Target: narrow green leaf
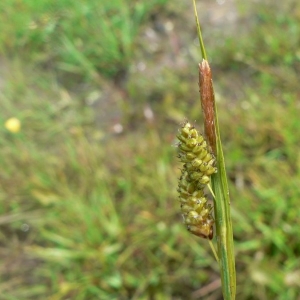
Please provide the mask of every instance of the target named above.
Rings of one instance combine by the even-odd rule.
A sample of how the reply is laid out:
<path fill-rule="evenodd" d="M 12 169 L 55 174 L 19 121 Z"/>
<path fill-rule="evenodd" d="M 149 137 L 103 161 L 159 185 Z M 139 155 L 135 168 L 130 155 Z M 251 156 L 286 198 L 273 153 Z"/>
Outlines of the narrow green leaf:
<path fill-rule="evenodd" d="M 236 283 L 235 264 L 234 251 L 233 238 L 232 225 L 230 211 L 230 203 L 228 186 L 227 181 L 225 165 L 218 123 L 216 104 L 215 106 L 215 113 L 217 144 L 217 164 L 218 172 L 212 176 L 212 185 L 215 196 L 214 202 L 215 220 L 216 224 L 218 252 L 219 256 L 219 262 L 221 275 L 223 294 L 225 300 L 234 300 L 236 292 Z"/>

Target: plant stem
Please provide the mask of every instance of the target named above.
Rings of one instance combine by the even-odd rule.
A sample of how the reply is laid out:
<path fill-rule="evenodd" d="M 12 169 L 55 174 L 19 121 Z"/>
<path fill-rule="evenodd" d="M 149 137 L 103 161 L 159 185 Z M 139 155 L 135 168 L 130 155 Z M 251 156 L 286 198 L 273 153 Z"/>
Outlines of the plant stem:
<path fill-rule="evenodd" d="M 222 285 L 223 296 L 225 300 L 234 300 L 236 292 L 236 279 L 232 225 L 230 211 L 230 203 L 226 172 L 218 121 L 217 112 L 210 68 L 207 59 L 196 8 L 195 0 L 193 0 L 198 36 L 203 60 L 201 64 L 199 64 L 199 83 L 200 87 L 201 103 L 204 116 L 204 122 L 205 132 L 208 142 L 216 157 L 218 173 L 212 175 L 212 188 L 214 196 L 214 206 L 216 230 L 216 234 L 218 249 L 218 254 Z"/>
<path fill-rule="evenodd" d="M 216 233 L 218 249 L 219 263 L 221 275 L 223 295 L 225 300 L 234 300 L 236 292 L 236 281 L 235 266 L 234 251 L 233 238 L 232 225 L 230 213 L 230 203 L 228 187 L 223 153 L 221 144 L 221 140 L 217 137 L 217 165 L 218 173 L 212 176 L 212 186 L 216 197 L 214 203 L 215 218 L 216 226 Z M 219 131 L 218 124 L 216 124 L 216 130 Z"/>
<path fill-rule="evenodd" d="M 202 36 L 199 20 L 197 12 L 195 0 L 193 0 L 194 9 L 195 17 L 197 28 L 198 37 L 201 50 L 202 58 L 206 60 L 207 60 L 207 57 Z"/>

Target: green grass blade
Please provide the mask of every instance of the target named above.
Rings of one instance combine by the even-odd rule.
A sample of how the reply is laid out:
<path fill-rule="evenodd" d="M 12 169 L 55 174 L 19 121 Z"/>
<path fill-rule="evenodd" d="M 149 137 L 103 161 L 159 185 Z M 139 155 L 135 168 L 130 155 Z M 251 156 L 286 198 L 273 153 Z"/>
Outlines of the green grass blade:
<path fill-rule="evenodd" d="M 216 106 L 215 107 L 215 116 L 217 141 L 217 163 L 218 173 L 212 176 L 212 185 L 215 196 L 215 206 L 214 204 L 216 226 L 219 261 L 221 276 L 223 293 L 224 299 L 235 299 L 236 289 L 236 284 L 235 263 L 234 254 L 233 235 L 230 211 L 230 203 L 228 186 L 227 181 L 225 165 L 222 147 L 219 129 Z"/>

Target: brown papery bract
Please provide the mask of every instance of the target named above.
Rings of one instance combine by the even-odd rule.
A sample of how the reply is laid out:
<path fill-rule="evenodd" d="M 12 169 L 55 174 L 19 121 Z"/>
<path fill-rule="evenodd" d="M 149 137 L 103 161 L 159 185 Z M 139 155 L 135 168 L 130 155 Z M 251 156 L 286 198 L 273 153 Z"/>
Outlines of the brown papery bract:
<path fill-rule="evenodd" d="M 199 64 L 199 80 L 200 94 L 201 104 L 204 116 L 204 124 L 205 134 L 209 144 L 214 154 L 216 154 L 216 143 L 215 120 L 215 112 L 214 110 L 215 102 L 212 79 L 211 70 L 207 61 L 203 59 L 202 63 Z"/>

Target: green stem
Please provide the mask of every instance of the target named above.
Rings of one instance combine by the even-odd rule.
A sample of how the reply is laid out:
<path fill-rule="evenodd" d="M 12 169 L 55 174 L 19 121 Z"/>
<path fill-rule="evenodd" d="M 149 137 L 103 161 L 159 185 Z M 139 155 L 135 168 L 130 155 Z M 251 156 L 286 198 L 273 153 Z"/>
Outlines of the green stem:
<path fill-rule="evenodd" d="M 218 250 L 218 254 L 222 285 L 223 296 L 225 300 L 234 300 L 236 293 L 236 280 L 235 265 L 234 252 L 233 235 L 230 211 L 230 205 L 229 192 L 224 159 L 220 135 L 217 110 L 213 95 L 215 118 L 216 150 L 217 165 L 218 173 L 212 175 L 212 189 L 215 195 L 214 204 L 216 231 Z M 198 35 L 202 56 L 206 61 L 207 58 L 197 13 L 195 0 L 193 0 Z"/>
<path fill-rule="evenodd" d="M 225 300 L 234 300 L 236 292 L 236 282 L 235 263 L 234 252 L 233 235 L 230 211 L 230 204 L 229 193 L 226 174 L 225 165 L 219 129 L 216 107 L 215 106 L 216 120 L 217 150 L 217 166 L 218 172 L 212 176 L 212 186 L 215 193 L 215 203 L 214 207 L 215 213 L 216 230 L 218 249 L 219 262 L 221 275 L 223 295 Z"/>
<path fill-rule="evenodd" d="M 207 57 L 202 36 L 199 20 L 197 12 L 195 0 L 193 0 L 194 10 L 195 17 L 197 28 L 198 37 L 200 45 L 202 57 L 203 59 L 207 60 Z"/>
<path fill-rule="evenodd" d="M 212 251 L 214 255 L 217 262 L 219 263 L 219 259 L 215 248 L 213 242 L 210 240 L 208 240 L 209 243 Z"/>

